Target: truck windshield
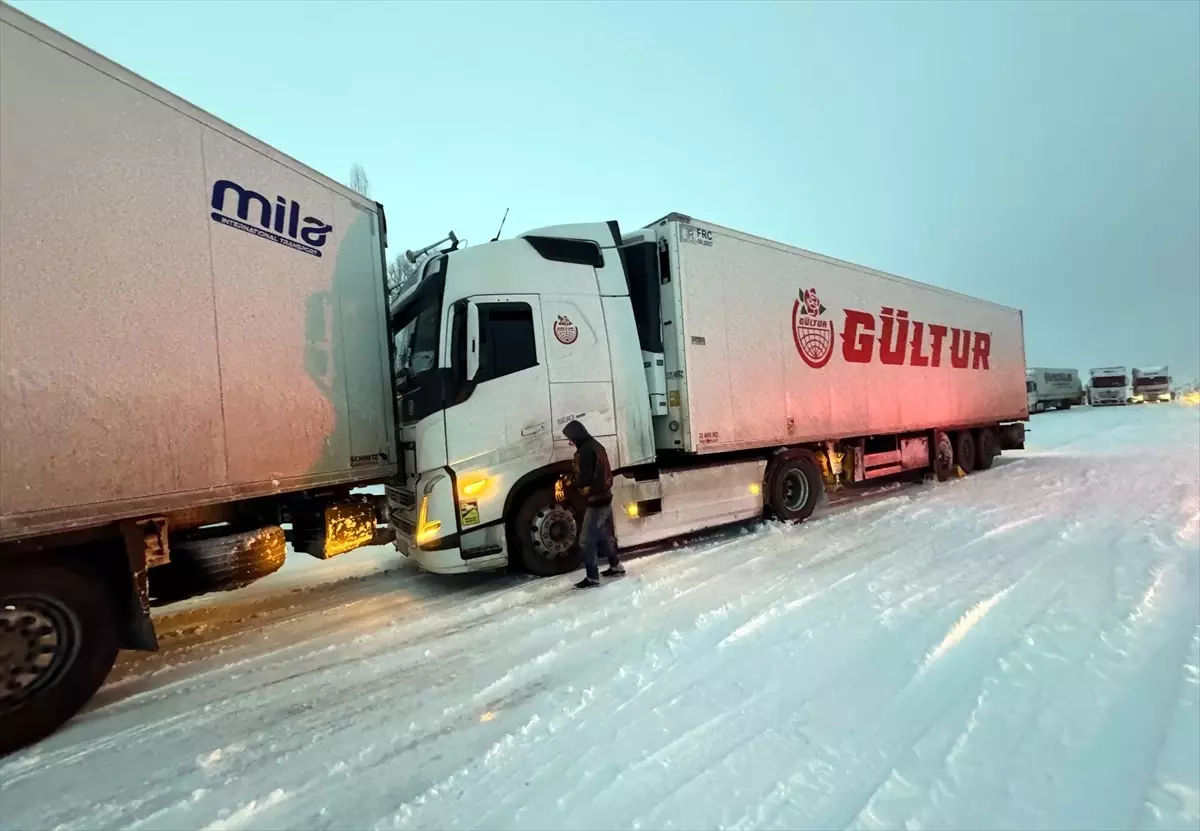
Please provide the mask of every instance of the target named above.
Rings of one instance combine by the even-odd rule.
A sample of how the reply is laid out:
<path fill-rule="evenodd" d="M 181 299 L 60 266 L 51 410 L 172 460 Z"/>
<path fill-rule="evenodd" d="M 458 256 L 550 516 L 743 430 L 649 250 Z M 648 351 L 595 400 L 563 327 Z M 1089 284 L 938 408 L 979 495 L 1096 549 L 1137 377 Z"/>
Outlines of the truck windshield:
<path fill-rule="evenodd" d="M 440 304 L 436 296 L 431 296 L 407 309 L 411 316 L 403 315 L 410 319 L 397 321 L 403 327 L 396 333 L 396 379 L 406 378 L 436 367 L 438 358 L 437 354 L 440 311 Z"/>
<path fill-rule="evenodd" d="M 1126 386 L 1128 382 L 1125 376 L 1099 376 L 1092 379 L 1092 386 L 1095 388 L 1114 388 Z"/>
<path fill-rule="evenodd" d="M 1135 379 L 1134 384 L 1136 387 L 1149 386 L 1165 386 L 1170 382 L 1166 376 L 1144 376 Z"/>
<path fill-rule="evenodd" d="M 412 423 L 437 410 L 441 404 L 441 375 L 438 368 L 442 312 L 442 299 L 445 280 L 446 258 L 441 257 L 426 263 L 421 281 L 402 298 L 392 317 L 395 352 L 394 376 L 396 393 L 400 402 L 401 423 Z"/>

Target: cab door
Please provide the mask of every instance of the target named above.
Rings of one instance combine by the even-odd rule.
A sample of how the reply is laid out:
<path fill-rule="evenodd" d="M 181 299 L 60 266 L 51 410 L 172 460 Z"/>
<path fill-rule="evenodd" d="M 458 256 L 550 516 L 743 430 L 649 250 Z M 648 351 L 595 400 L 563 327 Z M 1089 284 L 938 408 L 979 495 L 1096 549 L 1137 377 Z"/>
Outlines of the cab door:
<path fill-rule="evenodd" d="M 538 295 L 478 295 L 466 298 L 462 314 L 452 314 L 455 325 L 465 327 L 466 332 L 451 333 L 451 341 L 461 343 L 467 376 L 455 402 L 449 402 L 445 412 L 448 465 L 454 470 L 457 483 L 460 533 L 502 521 L 505 496 L 523 474 L 550 462 L 553 444 L 546 354 Z"/>

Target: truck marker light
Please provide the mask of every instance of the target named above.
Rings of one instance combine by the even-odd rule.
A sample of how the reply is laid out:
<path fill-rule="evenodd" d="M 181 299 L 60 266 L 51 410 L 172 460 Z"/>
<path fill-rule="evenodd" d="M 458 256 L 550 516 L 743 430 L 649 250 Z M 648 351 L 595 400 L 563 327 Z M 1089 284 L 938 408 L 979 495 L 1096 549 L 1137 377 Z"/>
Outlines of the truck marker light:
<path fill-rule="evenodd" d="M 625 505 L 625 510 L 628 516 L 635 518 L 639 516 L 639 510 L 637 502 L 632 502 Z"/>
<path fill-rule="evenodd" d="M 761 486 L 758 482 L 749 484 L 749 492 L 753 495 L 759 495 L 761 492 Z"/>
<path fill-rule="evenodd" d="M 487 485 L 489 480 L 486 477 L 478 480 L 472 481 L 462 485 L 460 489 L 461 496 L 474 497 L 481 493 Z"/>

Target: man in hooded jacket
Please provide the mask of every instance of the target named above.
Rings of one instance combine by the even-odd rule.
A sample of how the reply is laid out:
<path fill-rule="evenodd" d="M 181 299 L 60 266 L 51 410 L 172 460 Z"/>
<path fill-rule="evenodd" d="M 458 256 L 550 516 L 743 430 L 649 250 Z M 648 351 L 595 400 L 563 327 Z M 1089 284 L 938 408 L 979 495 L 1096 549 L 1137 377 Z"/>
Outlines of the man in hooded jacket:
<path fill-rule="evenodd" d="M 600 585 L 599 560 L 599 549 L 604 548 L 609 567 L 602 574 L 608 578 L 624 575 L 625 570 L 620 561 L 614 537 L 612 507 L 612 493 L 613 473 L 603 444 L 590 435 L 582 423 L 573 419 L 563 429 L 563 434 L 575 448 L 571 485 L 585 501 L 586 507 L 580 533 L 580 547 L 587 575 L 575 588 L 588 588 Z"/>

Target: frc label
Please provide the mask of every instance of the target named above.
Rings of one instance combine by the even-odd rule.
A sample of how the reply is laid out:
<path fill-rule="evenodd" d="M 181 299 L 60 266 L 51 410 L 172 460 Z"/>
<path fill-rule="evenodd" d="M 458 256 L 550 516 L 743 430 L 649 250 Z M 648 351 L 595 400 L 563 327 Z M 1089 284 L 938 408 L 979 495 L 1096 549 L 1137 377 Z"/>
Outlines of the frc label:
<path fill-rule="evenodd" d="M 230 180 L 220 179 L 213 184 L 211 196 L 211 219 L 220 224 L 316 257 L 322 257 L 322 249 L 334 227 L 313 216 L 301 216 L 304 212 L 298 202 L 277 195 L 274 204 L 265 196 Z"/>
<path fill-rule="evenodd" d="M 558 315 L 552 328 L 555 338 L 561 343 L 565 345 L 571 345 L 578 339 L 579 333 L 578 327 L 565 315 Z"/>
<path fill-rule="evenodd" d="M 712 247 L 714 240 L 714 235 L 711 230 L 689 226 L 680 226 L 680 242 L 691 244 L 696 244 L 708 247 Z"/>

